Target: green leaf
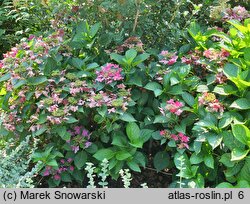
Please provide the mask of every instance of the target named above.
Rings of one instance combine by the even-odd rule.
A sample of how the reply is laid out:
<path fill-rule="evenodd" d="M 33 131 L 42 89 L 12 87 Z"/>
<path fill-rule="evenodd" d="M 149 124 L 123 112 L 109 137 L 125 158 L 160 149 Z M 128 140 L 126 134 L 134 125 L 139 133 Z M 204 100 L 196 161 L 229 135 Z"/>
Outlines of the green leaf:
<path fill-rule="evenodd" d="M 127 122 L 136 122 L 135 118 L 129 113 L 127 113 L 125 112 L 124 114 L 120 116 L 120 119 Z"/>
<path fill-rule="evenodd" d="M 250 109 L 250 100 L 249 100 L 245 98 L 240 98 L 242 99 L 238 99 L 231 104 L 230 107 L 233 108 L 239 109 L 241 110 L 245 110 Z"/>
<path fill-rule="evenodd" d="M 139 165 L 134 161 L 128 161 L 127 164 L 131 170 L 138 172 L 141 172 Z"/>
<path fill-rule="evenodd" d="M 193 153 L 190 158 L 190 163 L 193 164 L 198 164 L 202 162 L 203 160 L 203 156 L 204 155 L 200 154 Z"/>
<path fill-rule="evenodd" d="M 140 135 L 144 143 L 148 141 L 151 137 L 153 132 L 154 132 L 154 130 L 148 129 L 143 129 L 140 131 Z"/>
<path fill-rule="evenodd" d="M 155 155 L 153 161 L 155 169 L 156 167 L 157 172 L 158 172 L 166 168 L 170 165 L 170 158 L 167 152 L 165 151 L 161 151 L 159 152 Z"/>
<path fill-rule="evenodd" d="M 137 124 L 135 123 L 129 123 L 126 127 L 126 132 L 128 137 L 131 142 L 132 143 L 136 142 L 140 140 L 140 130 Z"/>
<path fill-rule="evenodd" d="M 25 80 L 19 80 L 14 84 L 13 88 L 16 89 L 22 86 L 23 85 L 24 85 L 28 82 Z"/>
<path fill-rule="evenodd" d="M 195 36 L 199 34 L 201 32 L 201 28 L 199 24 L 195 22 L 192 22 L 190 25 L 189 29 L 188 30 L 188 31 L 193 38 L 195 38 Z"/>
<path fill-rule="evenodd" d="M 46 163 L 47 166 L 58 167 L 58 164 L 56 160 L 54 159 L 52 160 L 50 160 L 47 162 Z"/>
<path fill-rule="evenodd" d="M 85 164 L 87 160 L 87 155 L 85 151 L 83 150 L 81 151 L 79 151 L 76 155 L 74 159 L 74 163 L 76 167 L 80 170 Z"/>
<path fill-rule="evenodd" d="M 215 87 L 213 91 L 215 93 L 226 96 L 229 95 L 233 94 L 238 91 L 237 90 L 237 89 L 230 85 L 219 85 Z"/>
<path fill-rule="evenodd" d="M 44 69 L 44 75 L 49 76 L 54 69 L 55 71 L 55 69 L 57 66 L 57 61 L 51 57 L 48 57 L 45 64 Z"/>
<path fill-rule="evenodd" d="M 165 116 L 161 115 L 157 115 L 156 117 L 155 115 L 155 119 L 153 123 L 155 124 L 156 123 L 167 123 L 170 119 L 170 117 Z"/>
<path fill-rule="evenodd" d="M 71 136 L 70 133 L 67 132 L 67 128 L 64 126 L 59 126 L 55 127 L 55 130 L 58 135 L 64 140 L 66 141 L 70 140 Z"/>
<path fill-rule="evenodd" d="M 9 73 L 8 73 L 4 75 L 0 78 L 0 82 L 6 81 L 10 79 L 11 78 L 11 74 Z"/>
<path fill-rule="evenodd" d="M 101 25 L 100 23 L 97 23 L 92 26 L 91 27 L 90 31 L 89 32 L 91 38 L 93 38 L 96 34 L 98 31 Z"/>
<path fill-rule="evenodd" d="M 146 158 L 144 154 L 138 151 L 137 150 L 133 156 L 134 156 L 133 162 L 134 161 L 136 161 L 137 164 L 139 164 L 144 167 L 146 166 Z"/>
<path fill-rule="evenodd" d="M 182 95 L 183 100 L 190 106 L 193 107 L 193 106 L 195 102 L 194 97 L 190 94 L 186 92 L 185 91 Z"/>
<path fill-rule="evenodd" d="M 233 77 L 237 77 L 239 73 L 239 70 L 237 66 L 233 64 L 227 63 L 224 67 L 223 71 L 225 75 L 229 78 Z"/>
<path fill-rule="evenodd" d="M 209 90 L 207 86 L 205 85 L 199 85 L 197 88 L 197 92 L 209 92 Z"/>
<path fill-rule="evenodd" d="M 239 180 L 244 180 L 248 182 L 249 184 L 250 182 L 250 157 L 248 157 L 244 160 L 246 160 L 244 165 L 241 169 L 238 179 Z"/>
<path fill-rule="evenodd" d="M 72 180 L 70 174 L 67 172 L 63 172 L 59 175 L 61 175 L 61 180 L 64 182 L 72 182 Z"/>
<path fill-rule="evenodd" d="M 206 137 L 208 142 L 211 146 L 213 149 L 214 149 L 221 144 L 223 138 L 222 135 L 219 135 L 211 133 L 212 134 L 208 134 Z"/>
<path fill-rule="evenodd" d="M 35 132 L 34 133 L 35 136 L 38 136 L 42 134 L 47 130 L 47 126 L 43 125 L 42 127 Z"/>
<path fill-rule="evenodd" d="M 127 147 L 128 143 L 128 142 L 125 135 L 117 133 L 115 135 L 114 133 L 113 139 L 111 144 L 119 147 Z"/>
<path fill-rule="evenodd" d="M 114 158 L 115 152 L 114 154 L 113 150 L 109 149 L 101 149 L 97 151 L 93 156 L 95 158 L 100 161 L 104 161 L 102 160 L 106 158 L 108 160 L 112 158 L 113 156 Z"/>
<path fill-rule="evenodd" d="M 245 125 L 239 124 L 235 124 L 237 125 L 232 125 L 232 130 L 234 137 L 238 140 L 243 144 L 248 145 L 250 148 L 250 131 Z"/>
<path fill-rule="evenodd" d="M 222 155 L 219 161 L 227 167 L 233 167 L 235 164 L 235 162 L 231 161 L 231 157 L 230 153 L 226 153 Z"/>
<path fill-rule="evenodd" d="M 235 161 L 244 159 L 248 154 L 250 150 L 244 150 L 237 148 L 233 149 L 233 150 L 231 154 L 231 161 Z"/>
<path fill-rule="evenodd" d="M 72 62 L 71 60 L 72 66 L 73 66 L 78 69 L 82 69 L 83 65 L 84 67 L 85 61 L 78 58 L 72 58 Z"/>
<path fill-rule="evenodd" d="M 159 83 L 155 82 L 150 82 L 147 84 L 146 85 L 144 88 L 148 90 L 155 91 L 153 90 L 160 89 L 161 91 L 162 87 Z"/>
<path fill-rule="evenodd" d="M 214 169 L 214 160 L 212 155 L 210 154 L 206 155 L 205 154 L 204 161 L 205 165 L 210 168 Z"/>
<path fill-rule="evenodd" d="M 69 123 L 69 124 L 78 122 L 79 121 L 75 118 L 71 116 L 67 118 L 69 119 L 65 122 L 68 123 Z"/>
<path fill-rule="evenodd" d="M 137 55 L 137 51 L 133 49 L 128 49 L 130 50 L 127 50 L 125 54 L 126 60 L 127 60 L 130 65 L 134 59 Z"/>
<path fill-rule="evenodd" d="M 124 150 L 117 152 L 116 155 L 115 154 L 117 160 L 122 160 L 120 161 L 125 160 L 132 156 L 130 153 Z"/>
<path fill-rule="evenodd" d="M 231 184 L 227 182 L 223 182 L 219 184 L 215 187 L 218 188 L 233 188 L 235 187 Z"/>
<path fill-rule="evenodd" d="M 162 91 L 162 87 L 159 83 L 155 82 L 148 82 L 150 83 L 146 84 L 145 88 L 144 86 L 145 89 L 153 91 L 156 97 L 160 95 L 161 95 Z"/>
<path fill-rule="evenodd" d="M 31 85 L 38 85 L 43 83 L 47 81 L 47 77 L 43 76 L 39 76 L 35 77 L 31 77 L 27 79 L 27 82 Z"/>
<path fill-rule="evenodd" d="M 110 56 L 111 59 L 114 60 L 120 64 L 123 65 L 124 63 L 123 58 L 124 60 L 123 56 L 120 55 L 115 53 L 111 53 Z"/>
<path fill-rule="evenodd" d="M 231 124 L 232 120 L 233 122 L 233 117 L 229 114 L 226 115 L 225 113 L 224 115 L 219 121 L 218 127 L 220 128 L 224 128 Z"/>
<path fill-rule="evenodd" d="M 150 55 L 146 53 L 145 53 L 138 55 L 133 61 L 132 66 L 136 66 L 143 62 L 144 61 L 148 58 L 149 58 Z"/>

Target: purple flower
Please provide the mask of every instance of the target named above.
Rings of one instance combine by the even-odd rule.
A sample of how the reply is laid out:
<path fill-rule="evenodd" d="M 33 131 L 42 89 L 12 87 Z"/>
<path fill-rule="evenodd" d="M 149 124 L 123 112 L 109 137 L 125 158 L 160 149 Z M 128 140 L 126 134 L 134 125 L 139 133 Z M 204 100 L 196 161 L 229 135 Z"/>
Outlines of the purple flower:
<path fill-rule="evenodd" d="M 92 142 L 87 141 L 85 144 L 85 148 L 89 148 L 87 147 L 91 146 Z"/>
<path fill-rule="evenodd" d="M 60 175 L 56 174 L 55 176 L 54 174 L 54 179 L 56 180 L 60 180 L 61 179 Z"/>
<path fill-rule="evenodd" d="M 82 134 L 82 136 L 87 137 L 89 134 L 87 130 L 85 129 L 83 129 Z"/>
<path fill-rule="evenodd" d="M 71 146 L 72 151 L 75 153 L 77 153 L 79 150 L 79 146 Z"/>
<path fill-rule="evenodd" d="M 70 163 L 74 160 L 72 158 L 68 158 L 67 161 L 69 163 Z"/>
<path fill-rule="evenodd" d="M 49 176 L 50 174 L 49 170 L 47 168 L 43 174 L 43 176 Z"/>
<path fill-rule="evenodd" d="M 75 133 L 75 134 L 79 135 L 81 132 L 81 127 L 80 126 L 76 126 L 74 127 Z"/>

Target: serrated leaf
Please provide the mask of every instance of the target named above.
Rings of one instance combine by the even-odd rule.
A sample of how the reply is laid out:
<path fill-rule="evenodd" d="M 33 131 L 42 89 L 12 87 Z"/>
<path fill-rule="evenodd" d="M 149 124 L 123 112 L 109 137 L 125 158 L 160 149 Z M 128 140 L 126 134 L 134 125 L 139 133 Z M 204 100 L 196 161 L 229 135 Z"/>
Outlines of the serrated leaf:
<path fill-rule="evenodd" d="M 38 85 L 43 83 L 47 81 L 47 77 L 43 76 L 39 76 L 35 77 L 31 77 L 27 79 L 27 82 L 31 85 Z"/>
<path fill-rule="evenodd" d="M 137 124 L 135 123 L 129 123 L 126 128 L 126 132 L 129 139 L 131 143 L 133 143 L 139 141 L 140 137 L 140 130 Z"/>
<path fill-rule="evenodd" d="M 128 161 L 127 164 L 131 170 L 138 172 L 141 172 L 139 165 L 135 162 L 133 161 Z"/>
<path fill-rule="evenodd" d="M 82 150 L 83 151 L 79 151 L 76 155 L 74 159 L 74 163 L 76 167 L 80 170 L 85 164 L 87 160 L 87 156 L 86 152 Z"/>
<path fill-rule="evenodd" d="M 108 160 L 112 158 L 115 154 L 111 149 L 101 149 L 97 151 L 93 156 L 95 158 L 100 161 L 104 161 L 102 160 L 106 158 Z"/>
<path fill-rule="evenodd" d="M 124 114 L 120 116 L 120 119 L 127 122 L 136 122 L 136 119 L 129 113 L 124 113 Z"/>
<path fill-rule="evenodd" d="M 193 107 L 193 106 L 195 102 L 194 97 L 190 94 L 186 92 L 185 91 L 182 95 L 183 100 L 190 106 Z"/>
<path fill-rule="evenodd" d="M 130 153 L 124 150 L 122 151 L 117 152 L 115 156 L 117 160 L 122 160 L 120 161 L 125 160 L 132 156 Z"/>

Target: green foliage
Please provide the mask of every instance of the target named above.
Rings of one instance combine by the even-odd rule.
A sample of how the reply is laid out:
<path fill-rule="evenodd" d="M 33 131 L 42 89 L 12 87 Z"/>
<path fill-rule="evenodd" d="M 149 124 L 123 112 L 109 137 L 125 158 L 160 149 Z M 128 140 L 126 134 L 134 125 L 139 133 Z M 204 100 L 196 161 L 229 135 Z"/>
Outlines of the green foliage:
<path fill-rule="evenodd" d="M 26 139 L 13 149 L 10 147 L 14 145 L 14 142 L 7 142 L 4 148 L 0 150 L 1 159 L 0 160 L 0 188 L 30 188 L 34 187 L 33 179 L 41 169 L 42 167 L 41 163 L 38 162 L 32 169 L 30 169 L 31 159 L 36 149 L 37 142 L 34 142 L 32 146 L 30 143 L 31 141 L 30 136 L 27 136 Z"/>
<path fill-rule="evenodd" d="M 24 142 L 27 134 L 40 139 L 39 148 L 32 155 L 32 161 L 36 164 L 42 163 L 43 169 L 41 174 L 51 188 L 74 182 L 83 184 L 85 173 L 89 181 L 89 187 L 95 187 L 95 174 L 101 176 L 100 186 L 107 186 L 106 180 L 108 176 L 116 180 L 121 174 L 126 187 L 130 186 L 131 174 L 126 169 L 141 173 L 152 159 L 153 151 L 153 165 L 157 172 L 167 169 L 173 173 L 171 187 L 243 187 L 249 185 L 249 164 L 250 132 L 249 128 L 250 100 L 249 89 L 250 41 L 249 20 L 243 16 L 228 16 L 227 4 L 223 5 L 225 15 L 220 18 L 221 23 L 231 18 L 221 29 L 207 28 L 208 23 L 201 20 L 207 14 L 204 9 L 212 4 L 209 0 L 201 6 L 198 1 L 104 1 L 100 0 L 97 4 L 87 0 L 84 7 L 70 1 L 56 8 L 65 8 L 65 15 L 72 14 L 80 19 L 70 21 L 64 26 L 61 18 L 55 19 L 56 23 L 52 25 L 55 32 L 50 30 L 47 37 L 32 37 L 21 42 L 4 55 L 4 59 L 0 61 L 0 107 L 1 113 L 0 134 L 4 141 L 17 136 Z M 49 10 L 50 14 L 49 18 L 53 18 L 53 12 Z M 165 48 L 159 54 L 159 48 Z M 201 27 L 197 21 L 203 22 Z M 51 0 L 48 5 L 54 5 Z M 145 42 L 144 49 L 141 42 Z"/>

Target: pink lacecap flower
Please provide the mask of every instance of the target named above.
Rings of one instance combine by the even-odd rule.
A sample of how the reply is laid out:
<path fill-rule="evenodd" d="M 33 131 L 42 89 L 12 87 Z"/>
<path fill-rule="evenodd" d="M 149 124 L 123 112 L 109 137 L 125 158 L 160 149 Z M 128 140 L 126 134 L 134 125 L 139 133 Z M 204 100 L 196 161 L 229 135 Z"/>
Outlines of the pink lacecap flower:
<path fill-rule="evenodd" d="M 82 127 L 80 126 L 75 126 L 74 128 L 76 136 L 77 134 L 78 136 L 81 132 Z"/>
<path fill-rule="evenodd" d="M 4 65 L 0 60 L 0 70 Z"/>
<path fill-rule="evenodd" d="M 67 161 L 69 163 L 70 163 L 74 160 L 72 158 L 68 158 Z"/>
<path fill-rule="evenodd" d="M 172 113 L 178 116 L 184 111 L 180 109 L 180 108 L 184 106 L 181 102 L 177 101 L 175 101 L 172 99 L 171 99 L 167 101 L 166 109 L 168 110 Z"/>
<path fill-rule="evenodd" d="M 61 176 L 57 174 L 55 175 L 54 176 L 55 181 L 56 180 L 60 180 L 61 178 Z"/>
<path fill-rule="evenodd" d="M 108 109 L 108 113 L 110 114 L 111 113 L 115 113 L 116 111 L 117 110 L 113 107 L 114 108 Z"/>
<path fill-rule="evenodd" d="M 89 134 L 88 130 L 84 129 L 83 128 L 82 135 L 82 136 L 87 137 Z"/>
<path fill-rule="evenodd" d="M 160 55 L 164 56 L 164 57 L 168 55 L 170 53 L 166 50 L 162 50 L 160 54 Z"/>
<path fill-rule="evenodd" d="M 180 116 L 183 111 L 184 110 L 179 109 L 174 113 L 178 116 Z"/>
<path fill-rule="evenodd" d="M 119 84 L 118 86 L 117 84 L 117 88 L 122 89 L 126 88 L 127 87 L 123 84 Z"/>
<path fill-rule="evenodd" d="M 66 160 L 62 159 L 59 161 L 63 164 L 66 162 L 64 161 Z"/>
<path fill-rule="evenodd" d="M 69 169 L 70 171 L 74 171 L 74 167 L 72 166 L 70 166 Z"/>
<path fill-rule="evenodd" d="M 161 136 L 164 136 L 166 132 L 165 130 L 161 130 L 160 133 Z"/>
<path fill-rule="evenodd" d="M 171 58 L 167 63 L 168 65 L 172 65 L 177 61 L 178 57 L 179 56 L 175 56 L 171 57 Z"/>
<path fill-rule="evenodd" d="M 119 65 L 109 63 L 102 67 L 103 68 L 99 71 L 96 71 L 97 76 L 96 81 L 101 82 L 106 82 L 104 83 L 109 84 L 113 82 L 114 81 L 118 81 L 123 80 L 123 76 L 121 74 L 122 70 L 119 66 Z"/>
<path fill-rule="evenodd" d="M 72 151 L 75 153 L 77 153 L 79 150 L 79 146 L 71 146 Z"/>
<path fill-rule="evenodd" d="M 189 64 L 193 63 L 192 62 L 192 60 L 185 57 L 182 57 L 181 59 L 182 63 Z"/>
<path fill-rule="evenodd" d="M 168 62 L 168 60 L 164 59 L 163 59 L 159 61 L 160 63 L 167 64 Z"/>
<path fill-rule="evenodd" d="M 183 133 L 179 133 L 178 135 L 181 141 L 181 142 L 186 143 L 189 141 L 189 137 L 184 135 Z"/>
<path fill-rule="evenodd" d="M 177 135 L 173 134 L 171 134 L 171 138 L 176 141 L 180 140 L 179 139 Z"/>
<path fill-rule="evenodd" d="M 51 173 L 47 170 L 45 170 L 45 173 L 44 171 L 43 176 L 49 176 L 50 174 Z"/>
<path fill-rule="evenodd" d="M 85 148 L 89 148 L 87 147 L 91 146 L 92 143 L 88 141 L 85 143 Z"/>
<path fill-rule="evenodd" d="M 29 41 L 33 39 L 34 38 L 36 37 L 34 35 L 30 35 L 28 39 Z"/>

